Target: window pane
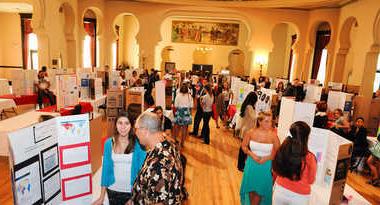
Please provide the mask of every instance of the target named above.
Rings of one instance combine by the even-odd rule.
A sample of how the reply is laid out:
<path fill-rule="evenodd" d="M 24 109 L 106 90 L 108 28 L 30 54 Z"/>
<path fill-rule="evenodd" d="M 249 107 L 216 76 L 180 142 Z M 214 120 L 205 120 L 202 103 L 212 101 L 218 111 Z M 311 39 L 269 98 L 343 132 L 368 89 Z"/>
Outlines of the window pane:
<path fill-rule="evenodd" d="M 293 54 L 291 67 L 290 72 L 289 78 L 289 82 L 293 82 L 292 81 L 294 78 L 293 74 L 294 76 L 294 69 L 296 58 L 297 57 Z"/>
<path fill-rule="evenodd" d="M 117 62 L 117 55 L 116 57 L 117 53 L 117 46 L 115 41 L 113 44 L 112 42 L 112 67 L 114 71 L 114 67 L 115 69 L 117 65 L 115 64 L 117 64 L 116 60 Z"/>
<path fill-rule="evenodd" d="M 376 68 L 377 72 L 380 72 L 380 53 L 378 56 L 377 66 L 377 70 Z"/>
<path fill-rule="evenodd" d="M 92 67 L 91 62 L 91 38 L 88 34 L 87 36 L 86 34 L 83 46 L 83 67 L 86 68 L 90 68 Z"/>
<path fill-rule="evenodd" d="M 380 88 L 380 73 L 376 73 L 375 78 L 373 90 L 374 92 Z"/>
<path fill-rule="evenodd" d="M 327 49 L 323 49 L 321 59 L 319 68 L 318 72 L 317 79 L 322 85 L 324 84 L 326 71 L 327 59 Z"/>

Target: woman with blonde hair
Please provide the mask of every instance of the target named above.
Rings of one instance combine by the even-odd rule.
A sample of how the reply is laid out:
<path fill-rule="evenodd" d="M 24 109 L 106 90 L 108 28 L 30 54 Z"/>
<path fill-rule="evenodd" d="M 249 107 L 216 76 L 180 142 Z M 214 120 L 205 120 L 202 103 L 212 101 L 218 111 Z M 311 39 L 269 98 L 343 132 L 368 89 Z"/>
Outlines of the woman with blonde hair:
<path fill-rule="evenodd" d="M 240 191 L 241 205 L 249 205 L 253 204 L 258 205 L 272 205 L 272 191 L 273 181 L 271 171 L 272 165 L 272 161 L 280 144 L 278 137 L 272 123 L 272 114 L 269 112 L 260 112 L 257 117 L 257 126 L 245 132 L 242 144 L 242 149 L 248 156 L 244 169 Z"/>

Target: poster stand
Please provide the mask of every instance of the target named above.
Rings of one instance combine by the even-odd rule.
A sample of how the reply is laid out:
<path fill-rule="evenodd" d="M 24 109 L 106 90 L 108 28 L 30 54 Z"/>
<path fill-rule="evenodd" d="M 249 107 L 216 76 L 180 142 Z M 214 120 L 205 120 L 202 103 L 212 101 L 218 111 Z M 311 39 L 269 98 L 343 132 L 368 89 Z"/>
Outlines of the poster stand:
<path fill-rule="evenodd" d="M 90 204 L 92 200 L 92 188 L 90 155 L 89 128 L 89 119 L 87 114 L 81 115 L 58 117 L 12 132 L 8 135 L 10 150 L 10 155 L 9 160 L 12 178 L 11 179 L 14 204 L 19 205 L 50 204 L 48 205 L 69 204 Z"/>

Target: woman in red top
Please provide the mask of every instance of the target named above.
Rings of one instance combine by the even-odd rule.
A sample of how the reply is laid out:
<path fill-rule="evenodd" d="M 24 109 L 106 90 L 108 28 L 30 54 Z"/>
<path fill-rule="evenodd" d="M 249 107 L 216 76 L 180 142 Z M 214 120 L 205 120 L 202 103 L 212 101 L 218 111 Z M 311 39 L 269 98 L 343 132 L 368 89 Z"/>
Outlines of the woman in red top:
<path fill-rule="evenodd" d="M 313 184 L 315 180 L 317 163 L 314 155 L 308 149 L 308 142 L 310 131 L 310 127 L 305 122 L 297 121 L 291 125 L 287 138 L 284 141 L 277 152 L 273 164 L 273 170 L 277 176 L 277 177 L 273 194 L 273 205 L 289 205 L 293 204 L 302 205 L 308 205 L 310 196 L 311 184 Z"/>

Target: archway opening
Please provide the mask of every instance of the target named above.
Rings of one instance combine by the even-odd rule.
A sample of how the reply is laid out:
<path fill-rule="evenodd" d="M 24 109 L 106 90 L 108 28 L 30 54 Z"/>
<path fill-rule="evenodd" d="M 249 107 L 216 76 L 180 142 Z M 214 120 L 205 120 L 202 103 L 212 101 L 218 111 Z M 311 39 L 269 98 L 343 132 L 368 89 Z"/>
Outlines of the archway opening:
<path fill-rule="evenodd" d="M 330 41 L 331 35 L 331 28 L 328 22 L 321 22 L 317 27 L 315 35 L 315 43 L 312 67 L 311 72 L 311 79 L 315 79 L 320 82 L 319 83 L 323 85 L 325 80 L 327 69 L 327 64 L 328 56 L 327 47 Z"/>
<path fill-rule="evenodd" d="M 136 37 L 139 31 L 139 23 L 137 19 L 134 15 L 130 14 L 119 14 L 115 19 L 113 25 L 114 32 L 116 36 L 116 40 L 112 43 L 112 67 L 115 69 L 138 68 L 139 64 L 139 46 L 137 42 Z"/>
<path fill-rule="evenodd" d="M 98 30 L 98 24 L 97 20 L 98 20 L 96 13 L 91 9 L 87 9 L 84 14 L 83 21 L 84 31 L 85 29 L 85 34 L 83 44 L 83 67 L 86 68 L 94 68 L 98 66 L 99 66 L 99 42 L 97 28 Z"/>
<path fill-rule="evenodd" d="M 55 66 L 59 68 L 65 67 L 70 68 L 74 68 L 75 70 L 76 64 L 76 43 L 74 35 L 75 15 L 74 11 L 72 7 L 69 3 L 65 2 L 67 3 L 63 3 L 59 9 L 60 15 L 61 13 L 62 30 L 65 36 L 65 45 L 63 55 L 58 56 L 58 61 Z M 66 62 L 62 60 L 66 58 Z"/>
<path fill-rule="evenodd" d="M 170 61 L 174 63 L 177 70 L 184 71 L 197 70 L 201 69 L 210 70 L 215 74 L 230 66 L 229 57 L 232 50 L 239 49 L 244 53 L 248 53 L 249 27 L 242 21 L 237 18 L 225 19 L 227 18 L 219 19 L 218 17 L 184 16 L 173 15 L 166 18 L 161 25 L 161 40 L 155 50 L 156 53 L 161 53 L 165 47 L 171 46 L 173 52 L 170 53 Z M 243 55 L 242 66 L 236 74 L 243 76 L 249 66 L 246 59 L 246 55 Z M 160 70 L 165 71 L 164 63 L 161 55 L 156 55 L 155 66 L 157 67 L 161 66 Z"/>

